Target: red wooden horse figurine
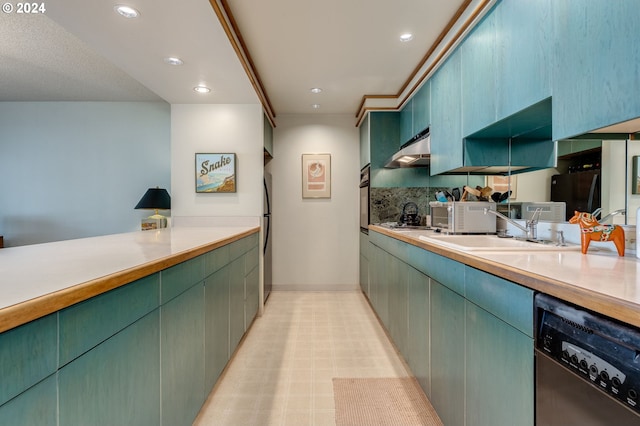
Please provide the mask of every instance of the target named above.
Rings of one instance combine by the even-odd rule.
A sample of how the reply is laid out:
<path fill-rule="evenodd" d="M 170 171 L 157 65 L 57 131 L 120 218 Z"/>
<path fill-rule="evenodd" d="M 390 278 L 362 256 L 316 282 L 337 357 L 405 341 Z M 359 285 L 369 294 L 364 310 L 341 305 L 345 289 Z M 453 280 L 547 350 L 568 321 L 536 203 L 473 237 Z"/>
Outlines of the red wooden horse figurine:
<path fill-rule="evenodd" d="M 581 251 L 585 255 L 591 241 L 612 242 L 615 244 L 619 256 L 624 256 L 625 248 L 625 239 L 624 230 L 619 225 L 603 225 L 597 222 L 593 215 L 589 213 L 575 211 L 573 217 L 568 221 L 573 224 L 579 224 L 581 231 Z"/>

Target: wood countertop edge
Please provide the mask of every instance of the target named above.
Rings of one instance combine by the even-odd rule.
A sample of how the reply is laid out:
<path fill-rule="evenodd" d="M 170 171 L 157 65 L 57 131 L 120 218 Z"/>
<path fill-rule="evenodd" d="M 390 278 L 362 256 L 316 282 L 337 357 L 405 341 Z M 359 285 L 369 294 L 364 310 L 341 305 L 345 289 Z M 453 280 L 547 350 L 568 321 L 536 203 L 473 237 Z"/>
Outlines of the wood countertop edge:
<path fill-rule="evenodd" d="M 81 283 L 10 306 L 0 309 L 0 333 L 4 332 L 91 298 L 191 259 L 258 232 L 261 227 L 256 227 L 220 241 L 205 244 L 162 258 L 92 280 Z"/>
<path fill-rule="evenodd" d="M 634 303 L 613 297 L 561 281 L 529 272 L 501 263 L 480 258 L 469 253 L 447 248 L 442 246 L 413 238 L 376 226 L 370 226 L 371 230 L 421 248 L 516 283 L 533 290 L 548 294 L 579 306 L 616 319 L 625 323 L 640 327 L 640 307 Z"/>

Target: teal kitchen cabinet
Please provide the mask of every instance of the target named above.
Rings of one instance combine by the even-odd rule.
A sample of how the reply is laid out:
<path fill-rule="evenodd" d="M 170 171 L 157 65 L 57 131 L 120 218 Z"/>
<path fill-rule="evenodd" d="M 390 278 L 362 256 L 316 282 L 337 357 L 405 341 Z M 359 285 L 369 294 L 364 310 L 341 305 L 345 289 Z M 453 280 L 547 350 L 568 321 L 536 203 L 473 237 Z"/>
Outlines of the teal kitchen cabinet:
<path fill-rule="evenodd" d="M 388 325 L 389 311 L 389 260 L 382 249 L 374 244 L 371 244 L 372 261 L 373 268 L 371 272 L 371 301 L 381 322 L 386 326 Z"/>
<path fill-rule="evenodd" d="M 462 106 L 462 134 L 467 135 L 484 128 L 496 121 L 497 109 L 497 90 L 498 80 L 496 74 L 498 66 L 498 57 L 499 53 L 496 47 L 496 12 L 489 14 L 478 24 L 460 46 Z M 433 106 L 438 109 L 438 104 Z"/>
<path fill-rule="evenodd" d="M 57 403 L 57 375 L 52 375 L 43 380 L 0 407 L 0 425 L 26 425 L 49 426 L 57 426 Z"/>
<path fill-rule="evenodd" d="M 204 350 L 204 284 L 199 283 L 161 307 L 161 361 L 162 383 L 162 425 L 166 426 L 183 424 L 194 420 L 208 393 L 205 389 L 204 376 L 205 369 Z"/>
<path fill-rule="evenodd" d="M 534 426 L 534 368 L 533 291 L 503 279 L 467 266 L 465 273 L 466 287 L 466 341 L 465 350 L 467 359 L 466 380 L 466 405 L 467 419 L 473 419 L 473 424 L 482 425 L 510 425 Z"/>
<path fill-rule="evenodd" d="M 232 269 L 242 283 L 242 297 L 232 309 L 240 312 L 241 328 L 252 321 L 259 304 L 258 233 L 224 246 L 0 334 L 0 424 L 23 425 L 92 425 L 96 424 L 133 425 L 184 425 L 192 422 L 236 346 L 230 347 L 230 276 Z M 229 264 L 232 257 L 237 260 L 236 266 Z"/>
<path fill-rule="evenodd" d="M 426 81 L 416 93 L 412 99 L 413 105 L 413 111 L 412 136 L 430 126 L 431 120 L 431 85 L 429 81 Z"/>
<path fill-rule="evenodd" d="M 379 176 L 385 172 L 384 167 L 387 161 L 393 154 L 399 150 L 400 144 L 400 113 L 384 111 L 382 112 L 369 112 L 370 159 L 371 165 L 371 187 L 377 187 L 386 186 Z"/>
<path fill-rule="evenodd" d="M 640 78 L 640 46 L 636 29 L 640 16 L 640 9 L 636 0 L 621 0 L 614 2 L 603 0 L 568 0 L 552 3 L 554 32 L 552 81 L 553 99 L 553 138 L 557 140 L 569 138 L 596 129 L 640 116 Z"/>
<path fill-rule="evenodd" d="M 439 174 L 462 166 L 463 155 L 462 128 L 461 59 L 460 49 L 456 49 L 442 66 L 436 72 L 431 80 L 431 110 L 432 124 L 430 129 L 431 135 L 431 162 L 430 171 L 431 175 Z"/>
<path fill-rule="evenodd" d="M 135 322 L 160 306 L 160 273 L 156 273 L 115 289 L 67 308 L 59 312 L 59 340 L 60 344 L 58 365 L 62 367 L 81 355 Z M 171 272 L 180 270 L 179 268 Z"/>
<path fill-rule="evenodd" d="M 127 425 L 161 425 L 160 362 L 160 318 L 159 309 L 155 310 L 132 324 L 60 369 L 58 375 L 59 425 L 96 425 L 100 424 Z M 197 412 L 187 418 L 191 421 Z"/>
<path fill-rule="evenodd" d="M 426 81 L 423 85 L 405 105 L 400 113 L 400 144 L 404 144 L 417 134 L 429 126 L 431 121 L 430 110 L 430 82 Z"/>
<path fill-rule="evenodd" d="M 414 375 L 427 396 L 431 398 L 431 376 L 430 369 L 431 365 L 430 356 L 430 331 L 431 327 L 430 312 L 430 278 L 414 268 L 409 266 L 407 269 L 407 297 L 408 301 L 407 306 L 407 346 L 405 358 Z"/>
<path fill-rule="evenodd" d="M 430 400 L 444 424 L 453 426 L 465 424 L 465 298 L 432 278 L 431 283 L 431 391 Z"/>
<path fill-rule="evenodd" d="M 388 330 L 398 350 L 403 354 L 407 354 L 408 326 L 408 314 L 407 310 L 408 304 L 408 273 L 409 267 L 399 259 L 385 252 L 385 262 L 389 272 L 388 324 L 386 324 Z"/>
<path fill-rule="evenodd" d="M 56 376 L 58 352 L 58 340 L 57 315 L 52 314 L 0 334 L 0 404 L 0 424 L 13 425 L 56 425 L 57 414 Z"/>
<path fill-rule="evenodd" d="M 370 293 L 369 288 L 369 241 L 368 234 L 360 232 L 359 243 L 359 249 L 360 253 L 359 260 L 359 280 L 361 289 L 368 298 Z"/>
<path fill-rule="evenodd" d="M 230 312 L 229 272 L 230 268 L 228 264 L 207 277 L 204 282 L 205 294 L 205 389 L 212 389 L 230 358 L 229 326 Z"/>
<path fill-rule="evenodd" d="M 514 283 L 420 248 L 372 231 L 370 237 L 372 295 L 379 282 L 389 282 L 387 305 L 379 300 L 372 305 L 380 317 L 380 309 L 387 309 L 388 322 L 382 321 L 396 345 L 445 424 L 456 426 L 532 425 L 534 418 L 534 354 L 533 331 L 533 291 Z"/>
<path fill-rule="evenodd" d="M 552 42 L 553 29 L 551 16 L 552 12 L 551 0 L 503 0 L 497 4 L 493 12 L 496 22 L 496 41 L 497 65 L 495 70 L 496 82 L 496 119 L 499 120 L 512 115 L 551 96 Z"/>
<path fill-rule="evenodd" d="M 259 261 L 258 246 L 256 246 L 245 255 L 245 289 L 246 295 L 244 311 L 244 331 L 247 331 L 258 312 L 260 301 L 259 289 L 260 281 L 258 262 Z"/>
<path fill-rule="evenodd" d="M 493 426 L 493 425 L 534 426 L 534 372 L 533 339 L 474 304 L 466 301 L 466 343 L 465 347 L 467 359 L 465 405 L 467 424 Z"/>
<path fill-rule="evenodd" d="M 370 140 L 369 117 L 368 113 L 364 118 L 360 125 L 359 130 L 359 140 L 360 167 L 361 169 L 371 162 L 370 149 Z"/>
<path fill-rule="evenodd" d="M 399 140 L 400 146 L 406 142 L 415 134 L 413 128 L 413 119 L 414 101 L 412 97 L 405 105 L 400 112 L 400 136 Z"/>
<path fill-rule="evenodd" d="M 230 344 L 232 354 L 240 341 L 244 333 L 244 308 L 245 292 L 244 269 L 244 258 L 240 257 L 230 264 L 230 275 L 229 279 L 230 285 Z"/>

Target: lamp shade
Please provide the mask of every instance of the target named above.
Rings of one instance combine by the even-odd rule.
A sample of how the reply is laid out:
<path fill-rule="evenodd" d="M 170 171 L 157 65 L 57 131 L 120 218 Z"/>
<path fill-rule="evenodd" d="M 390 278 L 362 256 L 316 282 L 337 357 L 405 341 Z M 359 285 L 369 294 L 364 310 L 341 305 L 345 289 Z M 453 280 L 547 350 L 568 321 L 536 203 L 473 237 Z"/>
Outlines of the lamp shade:
<path fill-rule="evenodd" d="M 135 209 L 146 209 L 167 210 L 171 208 L 171 201 L 170 196 L 166 190 L 167 189 L 155 188 L 149 188 L 141 199 L 135 207 Z"/>

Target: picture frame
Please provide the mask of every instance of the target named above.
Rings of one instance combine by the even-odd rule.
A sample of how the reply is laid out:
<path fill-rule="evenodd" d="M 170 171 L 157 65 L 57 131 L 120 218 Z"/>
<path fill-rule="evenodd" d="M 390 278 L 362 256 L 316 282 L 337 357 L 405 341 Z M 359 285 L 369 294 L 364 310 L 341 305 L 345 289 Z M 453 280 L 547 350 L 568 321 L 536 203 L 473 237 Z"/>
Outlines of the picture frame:
<path fill-rule="evenodd" d="M 305 199 L 331 198 L 331 154 L 302 154 L 302 198 Z"/>
<path fill-rule="evenodd" d="M 234 193 L 237 191 L 236 170 L 236 153 L 195 153 L 195 187 L 196 193 Z"/>
<path fill-rule="evenodd" d="M 491 187 L 494 192 L 504 193 L 511 190 L 512 192 L 509 198 L 511 200 L 516 200 L 517 196 L 517 176 L 512 175 L 510 176 L 504 176 L 497 175 L 493 176 L 487 176 L 487 186 Z"/>

